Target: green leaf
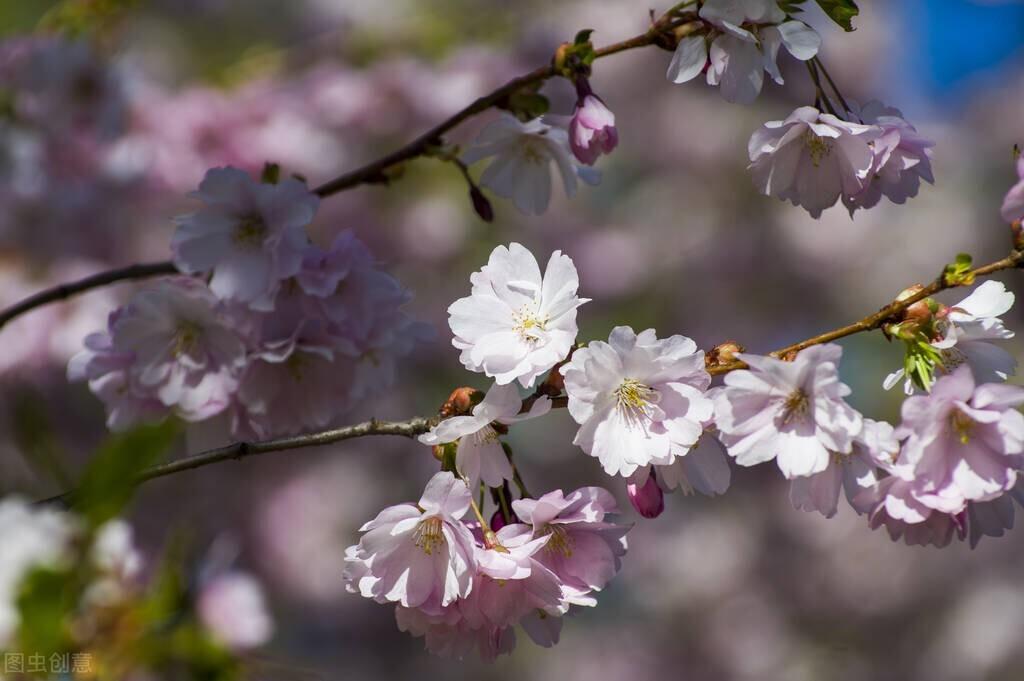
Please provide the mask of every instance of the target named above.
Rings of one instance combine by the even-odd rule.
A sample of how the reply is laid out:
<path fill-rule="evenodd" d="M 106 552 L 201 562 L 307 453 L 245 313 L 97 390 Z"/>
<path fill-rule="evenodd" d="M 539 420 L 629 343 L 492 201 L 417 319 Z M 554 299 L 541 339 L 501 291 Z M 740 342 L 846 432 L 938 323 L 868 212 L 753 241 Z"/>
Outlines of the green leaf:
<path fill-rule="evenodd" d="M 852 19 L 859 14 L 859 9 L 853 0 L 816 0 L 818 4 L 829 17 L 846 31 L 853 31 Z"/>
<path fill-rule="evenodd" d="M 548 112 L 550 104 L 547 98 L 541 94 L 520 91 L 512 95 L 509 99 L 509 109 L 518 117 L 525 122 L 539 117 Z"/>
<path fill-rule="evenodd" d="M 807 1 L 805 0 L 780 0 L 778 4 L 780 8 L 787 14 L 791 14 L 803 11 L 802 5 Z"/>
<path fill-rule="evenodd" d="M 574 39 L 574 45 L 582 45 L 590 42 L 590 37 L 594 30 L 595 29 L 584 29 L 579 31 L 576 35 Z"/>
<path fill-rule="evenodd" d="M 970 255 L 965 253 L 959 253 L 954 262 L 946 265 L 944 269 L 943 276 L 945 283 L 949 286 L 969 285 L 973 283 L 974 279 L 974 275 L 971 271 L 972 265 L 972 259 Z"/>
<path fill-rule="evenodd" d="M 111 436 L 100 448 L 84 472 L 78 488 L 73 495 L 73 502 L 93 527 L 97 526 L 119 514 L 131 498 L 142 471 L 158 462 L 173 442 L 178 432 L 178 424 L 172 420 L 156 425 L 143 426 L 124 433 Z"/>
<path fill-rule="evenodd" d="M 66 624 L 66 617 L 73 609 L 77 596 L 76 582 L 68 572 L 49 568 L 36 568 L 23 578 L 16 601 L 20 618 L 18 634 L 20 647 L 23 651 L 46 655 L 70 649 L 70 639 Z"/>

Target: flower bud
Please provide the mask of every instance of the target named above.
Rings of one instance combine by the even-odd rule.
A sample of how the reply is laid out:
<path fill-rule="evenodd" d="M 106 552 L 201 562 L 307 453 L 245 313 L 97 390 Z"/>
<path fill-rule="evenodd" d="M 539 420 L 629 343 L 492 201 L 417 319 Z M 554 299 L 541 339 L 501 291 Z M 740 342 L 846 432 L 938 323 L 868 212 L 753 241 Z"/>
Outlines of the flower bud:
<path fill-rule="evenodd" d="M 510 521 L 506 522 L 504 515 L 501 509 L 498 509 L 492 516 L 489 522 L 490 527 L 493 531 L 497 532 L 508 524 L 512 524 L 520 522 L 519 518 L 514 514 L 516 513 L 510 511 L 511 515 Z"/>
<path fill-rule="evenodd" d="M 627 483 L 627 493 L 630 501 L 635 510 L 642 516 L 650 519 L 658 517 L 664 510 L 664 495 L 656 480 L 655 472 L 652 470 L 648 476 L 646 482 L 639 486 L 631 481 Z"/>
<path fill-rule="evenodd" d="M 618 134 L 615 125 L 615 116 L 599 97 L 589 92 L 589 86 L 583 81 L 577 86 L 580 94 L 569 128 L 570 147 L 577 159 L 584 164 L 592 166 L 600 155 L 610 153 L 618 145 Z"/>
<path fill-rule="evenodd" d="M 1012 243 L 1014 250 L 1020 251 L 1024 251 L 1024 225 L 1020 219 L 1011 222 Z"/>
<path fill-rule="evenodd" d="M 494 217 L 494 211 L 491 203 L 476 185 L 471 185 L 469 193 L 474 210 L 481 219 L 489 223 L 493 221 Z"/>
<path fill-rule="evenodd" d="M 705 367 L 720 366 L 726 365 L 738 360 L 737 354 L 744 352 L 745 348 L 736 341 L 730 340 L 716 346 L 705 355 Z"/>
<path fill-rule="evenodd" d="M 483 396 L 479 391 L 473 388 L 464 386 L 455 389 L 446 400 L 439 413 L 444 419 L 452 416 L 469 414 L 475 404 L 477 404 Z"/>

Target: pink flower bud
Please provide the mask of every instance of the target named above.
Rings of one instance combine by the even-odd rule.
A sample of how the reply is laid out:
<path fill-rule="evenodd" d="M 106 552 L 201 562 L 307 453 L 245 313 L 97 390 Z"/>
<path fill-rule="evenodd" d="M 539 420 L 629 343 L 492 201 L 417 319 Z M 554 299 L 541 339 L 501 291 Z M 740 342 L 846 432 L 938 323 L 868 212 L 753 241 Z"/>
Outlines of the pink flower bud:
<path fill-rule="evenodd" d="M 496 532 L 509 524 L 519 523 L 520 521 L 516 516 L 514 512 L 511 514 L 511 518 L 509 522 L 506 522 L 504 515 L 499 508 L 491 517 L 489 524 L 492 531 Z"/>
<path fill-rule="evenodd" d="M 601 154 L 608 154 L 617 146 L 618 138 L 614 115 L 597 95 L 581 94 L 569 127 L 570 146 L 577 159 L 583 164 L 592 165 Z"/>
<path fill-rule="evenodd" d="M 632 482 L 627 483 L 627 491 L 630 502 L 637 512 L 645 518 L 657 518 L 664 510 L 664 498 L 662 490 L 657 483 L 653 469 L 644 484 L 639 486 Z"/>

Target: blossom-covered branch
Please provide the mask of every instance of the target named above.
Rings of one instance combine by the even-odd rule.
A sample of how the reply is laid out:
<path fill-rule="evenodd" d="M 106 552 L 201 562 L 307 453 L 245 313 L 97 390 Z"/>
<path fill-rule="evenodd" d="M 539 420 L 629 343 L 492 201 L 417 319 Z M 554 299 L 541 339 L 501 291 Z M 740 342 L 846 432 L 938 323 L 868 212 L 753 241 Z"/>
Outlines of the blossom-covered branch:
<path fill-rule="evenodd" d="M 828 343 L 858 333 L 879 329 L 916 303 L 944 290 L 970 284 L 976 279 L 985 277 L 1003 270 L 1021 267 L 1024 262 L 1024 251 L 1015 250 L 1006 257 L 957 276 L 951 276 L 946 270 L 930 284 L 920 288 L 909 295 L 898 298 L 874 313 L 852 323 L 770 352 L 769 355 L 776 358 L 787 358 L 802 350 L 812 346 Z M 731 361 L 725 363 L 709 367 L 708 371 L 713 375 L 723 374 L 739 369 L 744 369 L 747 365 L 741 361 Z"/>

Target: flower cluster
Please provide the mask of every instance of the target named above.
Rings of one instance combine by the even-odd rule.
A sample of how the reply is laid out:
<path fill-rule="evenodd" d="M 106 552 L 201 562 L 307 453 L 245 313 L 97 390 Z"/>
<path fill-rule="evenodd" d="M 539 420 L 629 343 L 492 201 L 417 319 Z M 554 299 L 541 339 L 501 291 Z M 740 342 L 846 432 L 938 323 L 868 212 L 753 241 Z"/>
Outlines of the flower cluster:
<path fill-rule="evenodd" d="M 761 192 L 803 207 L 815 218 L 841 198 L 851 214 L 858 208 L 870 208 L 877 204 L 883 195 L 899 205 L 917 194 L 921 179 L 933 183 L 930 163 L 932 142 L 920 136 L 898 110 L 885 107 L 877 102 L 869 102 L 860 112 L 860 122 L 852 122 L 809 106 L 800 107 L 784 120 L 767 122 L 751 136 L 748 149 L 754 183 Z"/>
<path fill-rule="evenodd" d="M 462 658 L 476 649 L 485 661 L 512 650 L 515 644 L 514 626 L 519 624 L 534 642 L 547 648 L 558 641 L 562 616 L 573 606 L 595 606 L 595 593 L 603 589 L 619 570 L 626 547 L 625 533 L 629 528 L 605 519 L 617 511 L 614 499 L 603 488 L 583 488 L 566 495 L 557 489 L 538 499 L 521 499 L 512 503 L 518 520 L 494 531 L 463 520 L 473 500 L 467 484 L 448 472 L 440 472 L 431 479 L 418 503 L 389 507 L 361 528 L 364 537 L 347 551 L 346 585 L 350 591 L 383 603 L 395 603 L 398 628 L 424 638 L 428 649 L 440 655 Z"/>
<path fill-rule="evenodd" d="M 789 53 L 801 61 L 807 61 L 817 55 L 821 42 L 820 35 L 802 21 L 788 19 L 776 0 L 705 0 L 699 10 L 699 24 L 687 35 L 680 40 L 668 69 L 667 78 L 676 83 L 685 83 L 705 71 L 708 85 L 719 86 L 722 97 L 730 102 L 748 104 L 754 101 L 761 91 L 765 72 L 779 85 L 785 83 L 776 62 L 780 47 L 784 46 Z"/>
<path fill-rule="evenodd" d="M 110 314 L 107 330 L 87 336 L 84 349 L 69 362 L 68 373 L 72 380 L 88 380 L 90 388 L 108 407 L 108 425 L 116 430 L 172 413 L 188 421 L 199 421 L 228 413 L 235 436 L 267 436 L 325 427 L 354 406 L 386 390 L 394 380 L 395 362 L 428 336 L 430 330 L 410 318 L 400 309 L 411 298 L 393 277 L 376 268 L 368 249 L 348 231 L 340 234 L 326 251 L 310 242 L 305 230 L 315 213 L 318 200 L 295 179 L 260 184 L 233 167 L 210 170 L 196 195 L 204 203 L 198 211 L 179 218 L 173 241 L 176 266 L 185 273 L 207 277 L 175 277 L 157 282 L 136 294 L 127 305 Z"/>

